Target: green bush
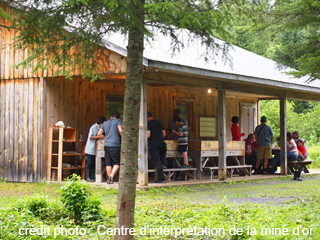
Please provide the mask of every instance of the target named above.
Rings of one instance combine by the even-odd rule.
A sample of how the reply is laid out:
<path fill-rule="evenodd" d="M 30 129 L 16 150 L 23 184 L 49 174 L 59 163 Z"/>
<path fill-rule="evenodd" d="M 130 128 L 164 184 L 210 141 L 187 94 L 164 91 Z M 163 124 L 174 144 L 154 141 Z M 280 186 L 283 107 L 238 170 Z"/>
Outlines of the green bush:
<path fill-rule="evenodd" d="M 18 201 L 16 208 L 19 212 L 25 211 L 29 211 L 30 212 L 35 216 L 44 217 L 48 215 L 54 205 L 55 204 L 49 201 L 47 195 L 42 195 L 36 194 L 32 196 L 27 196 L 24 198 Z"/>
<path fill-rule="evenodd" d="M 320 145 L 318 144 L 319 145 L 314 145 L 308 148 L 308 152 L 309 154 L 308 159 L 312 159 L 315 161 L 310 165 L 308 166 L 311 166 L 307 168 L 316 169 L 320 169 Z"/>
<path fill-rule="evenodd" d="M 92 220 L 96 220 L 100 217 L 101 213 L 101 205 L 100 198 L 89 191 L 91 185 L 85 181 L 81 181 L 80 175 L 73 174 L 67 181 L 66 185 L 62 187 L 61 200 L 64 205 L 66 210 L 71 216 L 75 221 L 77 223 L 81 223 Z"/>

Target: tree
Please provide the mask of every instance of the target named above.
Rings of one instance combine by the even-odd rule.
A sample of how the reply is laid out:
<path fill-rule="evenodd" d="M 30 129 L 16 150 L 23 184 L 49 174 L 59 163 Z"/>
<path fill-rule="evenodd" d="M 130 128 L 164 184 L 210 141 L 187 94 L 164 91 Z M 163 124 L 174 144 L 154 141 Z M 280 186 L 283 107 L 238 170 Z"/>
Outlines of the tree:
<path fill-rule="evenodd" d="M 265 18 L 264 27 L 274 27 L 279 32 L 287 31 L 283 35 L 283 40 L 287 41 L 287 44 L 280 46 L 275 54 L 278 61 L 284 65 L 294 67 L 297 71 L 290 71 L 288 72 L 296 77 L 309 76 L 308 81 L 313 81 L 320 78 L 320 37 L 319 33 L 320 27 L 320 4 L 318 0 L 278 0 L 274 1 L 271 10 L 265 14 Z"/>
<path fill-rule="evenodd" d="M 153 29 L 158 29 L 165 35 L 171 38 L 174 51 L 184 48 L 177 34 L 184 29 L 188 30 L 190 38 L 198 38 L 207 46 L 208 50 L 206 57 L 214 55 L 219 49 L 226 53 L 228 44 L 220 44 L 213 36 L 227 40 L 230 38 L 226 26 L 230 24 L 232 17 L 228 10 L 228 4 L 221 0 L 216 6 L 210 1 L 200 1 L 176 0 L 169 1 L 157 0 L 146 1 L 142 0 L 69 0 L 60 1 L 50 0 L 31 0 L 27 2 L 18 0 L 4 0 L 17 10 L 13 25 L 20 33 L 16 40 L 17 48 L 29 50 L 28 57 L 22 64 L 26 66 L 36 59 L 37 63 L 35 70 L 42 69 L 53 69 L 55 65 L 61 66 L 62 70 L 54 74 L 73 78 L 69 68 L 77 67 L 84 77 L 90 77 L 94 80 L 104 78 L 101 74 L 101 66 L 97 60 L 96 52 L 103 47 L 103 40 L 106 35 L 118 32 L 128 35 L 127 71 L 126 75 L 123 123 L 123 133 L 121 149 L 121 160 L 119 188 L 116 219 L 116 227 L 132 228 L 134 224 L 134 215 L 136 180 L 136 170 L 138 150 L 138 106 L 140 99 L 140 89 L 142 78 L 142 62 L 144 37 L 152 38 Z M 130 239 L 134 236 L 115 236 L 116 239 Z"/>

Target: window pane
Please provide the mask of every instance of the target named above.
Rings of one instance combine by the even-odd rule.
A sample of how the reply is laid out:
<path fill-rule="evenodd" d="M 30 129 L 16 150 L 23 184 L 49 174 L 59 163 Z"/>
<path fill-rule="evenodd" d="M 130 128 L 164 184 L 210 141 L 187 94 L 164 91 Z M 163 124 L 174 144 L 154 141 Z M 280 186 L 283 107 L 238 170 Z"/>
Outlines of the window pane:
<path fill-rule="evenodd" d="M 189 124 L 191 123 L 190 120 L 190 102 L 182 101 L 177 101 L 176 104 L 176 108 L 180 109 L 181 111 L 181 117 L 187 120 L 189 126 L 190 126 Z"/>
<path fill-rule="evenodd" d="M 112 115 L 115 112 L 119 112 L 121 120 L 123 115 L 124 97 L 122 96 L 108 96 L 107 94 L 106 99 L 106 118 L 109 119 Z"/>

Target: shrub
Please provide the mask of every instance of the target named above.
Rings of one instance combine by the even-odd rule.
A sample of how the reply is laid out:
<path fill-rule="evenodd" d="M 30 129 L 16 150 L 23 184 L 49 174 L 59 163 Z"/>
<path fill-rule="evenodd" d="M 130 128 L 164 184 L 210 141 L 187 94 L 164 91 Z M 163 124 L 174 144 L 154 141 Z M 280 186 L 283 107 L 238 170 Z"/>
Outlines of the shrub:
<path fill-rule="evenodd" d="M 48 199 L 49 198 L 45 195 L 42 195 L 36 194 L 32 196 L 27 196 L 19 201 L 18 202 L 16 206 L 16 209 L 20 212 L 24 211 L 28 211 L 32 213 L 34 216 L 45 217 L 49 212 L 51 210 L 52 204 Z"/>
<path fill-rule="evenodd" d="M 62 187 L 61 201 L 65 206 L 66 211 L 69 213 L 76 223 L 81 223 L 90 220 L 94 220 L 98 219 L 101 213 L 101 203 L 99 197 L 93 194 L 89 191 L 90 185 L 86 182 L 81 180 L 80 176 L 73 174 L 67 181 L 66 185 Z"/>

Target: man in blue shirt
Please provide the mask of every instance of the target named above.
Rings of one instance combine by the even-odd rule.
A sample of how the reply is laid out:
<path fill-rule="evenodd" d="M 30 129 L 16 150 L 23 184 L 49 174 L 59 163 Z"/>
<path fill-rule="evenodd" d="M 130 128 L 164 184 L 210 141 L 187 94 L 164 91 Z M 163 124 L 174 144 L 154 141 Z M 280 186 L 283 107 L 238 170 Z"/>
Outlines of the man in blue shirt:
<path fill-rule="evenodd" d="M 107 184 L 112 184 L 114 175 L 117 173 L 120 167 L 120 148 L 121 144 L 120 141 L 120 137 L 122 133 L 122 123 L 120 119 L 120 114 L 117 112 L 113 114 L 109 121 L 104 122 L 100 129 L 98 133 L 98 136 L 103 136 L 103 134 L 105 135 L 104 139 L 105 161 L 107 176 L 108 174 Z"/>
<path fill-rule="evenodd" d="M 258 144 L 257 151 L 257 160 L 255 168 L 254 174 L 257 174 L 257 169 L 261 168 L 260 167 L 261 161 L 262 158 L 264 160 L 263 165 L 263 174 L 268 174 L 267 169 L 268 163 L 268 159 L 272 158 L 272 153 L 271 144 L 273 140 L 274 136 L 273 132 L 271 128 L 271 127 L 266 124 L 267 120 L 267 116 L 262 116 L 260 120 L 261 124 L 256 127 L 254 134 L 256 136 L 257 144 Z"/>

